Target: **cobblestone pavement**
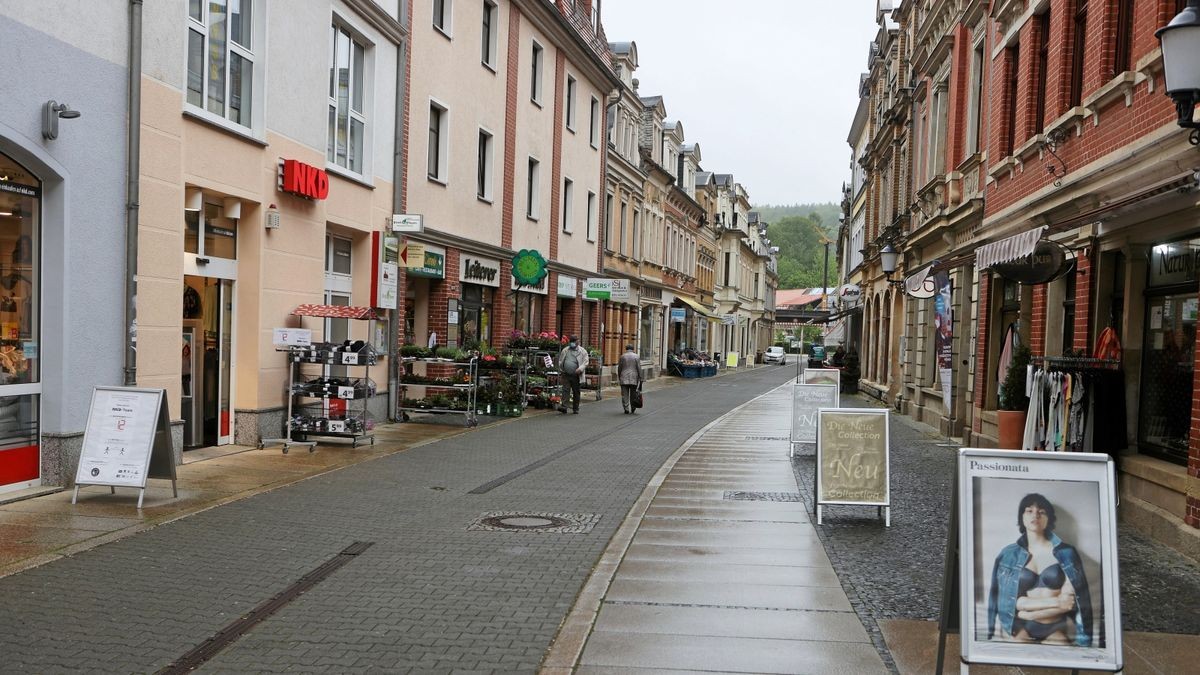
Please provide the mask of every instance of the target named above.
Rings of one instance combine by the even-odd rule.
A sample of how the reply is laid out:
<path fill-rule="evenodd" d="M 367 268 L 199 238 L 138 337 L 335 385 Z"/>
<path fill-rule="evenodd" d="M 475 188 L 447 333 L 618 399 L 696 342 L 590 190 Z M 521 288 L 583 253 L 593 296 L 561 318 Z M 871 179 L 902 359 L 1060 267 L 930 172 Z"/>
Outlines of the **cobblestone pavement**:
<path fill-rule="evenodd" d="M 701 426 L 738 405 L 786 381 L 794 372 L 787 368 L 763 368 L 717 378 L 692 381 L 647 393 L 648 407 L 636 417 L 621 415 L 619 398 L 585 403 L 581 415 L 545 415 L 484 428 L 219 507 L 80 554 L 0 579 L 0 672 L 155 672 L 358 540 L 375 545 L 252 630 L 201 669 L 208 672 L 407 672 L 534 672 L 580 588 L 623 517 L 664 460 Z M 599 521 L 585 534 L 467 530 L 482 514 L 498 511 L 599 515 Z"/>
<path fill-rule="evenodd" d="M 957 447 L 938 447 L 945 440 L 927 432 L 905 417 L 891 414 L 891 461 L 892 511 L 891 528 L 885 528 L 874 507 L 825 507 L 824 524 L 815 526 L 853 605 L 879 647 L 884 644 L 876 622 L 891 619 L 936 620 L 939 615 L 949 507 Z M 1179 554 L 1132 531 L 1119 531 L 1120 585 L 1124 631 L 1200 634 L 1200 566 Z M 793 467 L 806 505 L 812 510 L 814 462 L 811 445 L 793 459 Z M 857 396 L 842 396 L 843 407 L 878 407 Z"/>

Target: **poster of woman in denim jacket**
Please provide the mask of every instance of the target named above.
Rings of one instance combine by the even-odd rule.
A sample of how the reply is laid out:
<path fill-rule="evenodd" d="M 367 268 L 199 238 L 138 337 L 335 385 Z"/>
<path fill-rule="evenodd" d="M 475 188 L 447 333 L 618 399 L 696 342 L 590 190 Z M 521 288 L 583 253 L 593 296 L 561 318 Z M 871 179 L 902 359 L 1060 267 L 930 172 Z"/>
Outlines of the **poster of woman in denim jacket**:
<path fill-rule="evenodd" d="M 1120 662 L 1118 601 L 1116 597 L 1115 512 L 1106 458 L 1099 456 L 1093 461 L 1080 461 L 1085 453 L 1060 453 L 1005 451 L 979 451 L 964 449 L 960 458 L 962 494 L 967 495 L 959 513 L 966 527 L 960 540 L 963 579 L 964 651 L 973 651 L 974 662 L 1097 668 L 1106 661 L 1115 666 Z"/>

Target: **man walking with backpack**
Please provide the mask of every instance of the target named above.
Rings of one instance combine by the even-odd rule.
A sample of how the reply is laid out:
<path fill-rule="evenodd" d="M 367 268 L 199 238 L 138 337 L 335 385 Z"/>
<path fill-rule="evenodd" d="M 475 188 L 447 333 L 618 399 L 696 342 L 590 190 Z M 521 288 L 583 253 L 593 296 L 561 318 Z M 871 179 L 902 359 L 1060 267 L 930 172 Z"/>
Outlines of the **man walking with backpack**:
<path fill-rule="evenodd" d="M 618 360 L 618 377 L 621 387 L 623 409 L 625 414 L 636 414 L 636 408 L 633 404 L 636 391 L 643 381 L 640 365 L 640 360 L 634 349 L 633 345 L 626 345 L 626 350 Z"/>
<path fill-rule="evenodd" d="M 579 346 L 576 336 L 571 336 L 567 347 L 563 348 L 559 355 L 557 363 L 561 377 L 565 378 L 564 383 L 565 390 L 563 394 L 563 399 L 559 409 L 560 413 L 566 414 L 569 400 L 572 405 L 572 412 L 578 415 L 580 403 L 581 378 L 584 373 L 589 360 L 587 351 Z"/>

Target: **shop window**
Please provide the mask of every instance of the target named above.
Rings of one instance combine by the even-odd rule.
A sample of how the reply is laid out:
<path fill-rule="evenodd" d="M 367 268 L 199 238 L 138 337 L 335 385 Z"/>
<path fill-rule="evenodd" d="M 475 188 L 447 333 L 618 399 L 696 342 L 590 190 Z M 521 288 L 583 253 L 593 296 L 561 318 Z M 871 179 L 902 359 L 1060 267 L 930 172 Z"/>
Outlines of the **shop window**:
<path fill-rule="evenodd" d="M 0 389 L 5 385 L 34 383 L 39 381 L 40 285 L 40 226 L 40 182 L 30 176 L 14 162 L 0 153 Z M 18 399 L 25 401 L 26 396 L 0 400 L 0 444 L 16 418 L 4 412 Z M 36 412 L 31 418 L 36 428 Z"/>
<path fill-rule="evenodd" d="M 367 75 L 367 46 L 346 28 L 335 23 L 331 27 L 330 47 L 332 58 L 329 83 L 327 162 L 361 175 L 365 173 L 364 165 L 366 126 L 366 83 L 372 80 Z"/>
<path fill-rule="evenodd" d="M 221 204 L 206 200 L 199 211 L 185 211 L 185 236 L 184 245 L 185 253 L 194 254 L 201 258 L 218 258 L 230 260 L 237 260 L 237 220 L 224 217 L 224 210 Z"/>
<path fill-rule="evenodd" d="M 513 329 L 528 333 L 542 332 L 542 325 L 543 297 L 537 294 L 518 291 L 514 291 L 512 295 L 513 315 Z"/>
<path fill-rule="evenodd" d="M 459 315 L 459 333 L 461 344 L 466 348 L 472 349 L 491 344 L 490 328 L 492 321 L 493 302 L 494 292 L 492 288 L 473 284 L 463 284 Z"/>
<path fill-rule="evenodd" d="M 1062 325 L 1062 349 L 1064 353 L 1068 350 L 1073 349 L 1075 321 L 1076 276 L 1073 270 L 1064 278 L 1064 291 Z"/>
<path fill-rule="evenodd" d="M 189 17 L 187 21 L 187 103 L 191 106 L 244 127 L 251 127 L 255 87 L 256 47 L 261 40 L 255 39 L 254 0 L 189 0 Z"/>
<path fill-rule="evenodd" d="M 1186 464 L 1194 382 L 1194 348 L 1196 340 L 1197 295 L 1194 288 L 1186 292 L 1147 298 L 1146 332 L 1140 390 L 1139 421 L 1139 439 L 1141 448 L 1149 454 L 1181 464 Z"/>

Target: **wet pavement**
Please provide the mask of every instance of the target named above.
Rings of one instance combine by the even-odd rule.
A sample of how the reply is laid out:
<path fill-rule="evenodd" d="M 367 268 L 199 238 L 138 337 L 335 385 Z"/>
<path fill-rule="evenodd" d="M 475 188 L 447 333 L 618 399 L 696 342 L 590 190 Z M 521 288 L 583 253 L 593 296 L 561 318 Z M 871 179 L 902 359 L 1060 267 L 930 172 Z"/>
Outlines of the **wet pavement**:
<path fill-rule="evenodd" d="M 946 439 L 894 412 L 891 416 L 891 443 L 892 527 L 885 528 L 874 507 L 825 507 L 823 525 L 815 527 L 851 602 L 878 647 L 891 653 L 887 634 L 925 640 L 924 647 L 935 643 L 940 609 L 947 526 L 957 445 L 947 446 Z M 1133 530 L 1120 530 L 1118 537 L 1123 624 L 1129 653 L 1139 644 L 1149 653 L 1165 654 L 1171 651 L 1153 647 L 1153 636 L 1132 636 L 1133 632 L 1200 636 L 1200 566 L 1170 548 L 1154 542 Z M 809 445 L 793 458 L 793 469 L 808 509 L 812 505 L 815 458 Z M 842 407 L 880 407 L 859 396 L 843 396 Z M 1200 637 L 1189 643 L 1200 655 Z"/>

